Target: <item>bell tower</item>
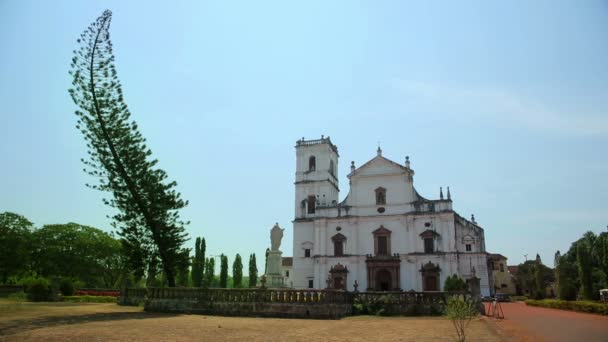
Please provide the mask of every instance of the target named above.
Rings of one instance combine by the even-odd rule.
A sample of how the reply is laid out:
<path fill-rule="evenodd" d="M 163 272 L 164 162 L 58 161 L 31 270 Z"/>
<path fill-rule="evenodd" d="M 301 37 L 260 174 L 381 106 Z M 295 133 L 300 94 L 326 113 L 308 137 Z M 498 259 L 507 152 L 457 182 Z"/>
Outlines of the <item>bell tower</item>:
<path fill-rule="evenodd" d="M 337 176 L 338 172 L 338 160 L 339 156 L 337 148 L 331 141 L 329 136 L 327 137 L 321 136 L 321 139 L 307 140 L 303 138 L 296 142 L 295 208 L 295 218 L 311 218 L 317 216 L 319 208 L 334 206 L 338 205 L 339 191 L 338 180 Z"/>

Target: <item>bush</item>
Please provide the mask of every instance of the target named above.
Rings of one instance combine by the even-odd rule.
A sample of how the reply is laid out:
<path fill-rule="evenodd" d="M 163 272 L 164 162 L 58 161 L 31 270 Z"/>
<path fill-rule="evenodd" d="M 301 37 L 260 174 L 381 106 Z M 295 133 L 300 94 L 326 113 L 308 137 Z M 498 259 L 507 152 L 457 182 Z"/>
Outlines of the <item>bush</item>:
<path fill-rule="evenodd" d="M 458 341 L 462 342 L 466 340 L 466 329 L 473 317 L 475 317 L 478 313 L 475 301 L 465 299 L 459 296 L 451 296 L 448 300 L 445 312 L 446 316 L 451 320 L 457 333 Z"/>
<path fill-rule="evenodd" d="M 27 300 L 27 295 L 26 293 L 22 291 L 23 292 L 18 292 L 9 294 L 6 298 L 12 301 L 22 302 Z"/>
<path fill-rule="evenodd" d="M 590 301 L 570 301 L 556 300 L 546 299 L 544 300 L 526 300 L 525 302 L 527 305 L 534 306 L 566 310 L 581 312 L 591 313 L 604 315 L 608 315 L 608 304 L 599 303 Z"/>
<path fill-rule="evenodd" d="M 72 296 L 74 293 L 74 287 L 71 279 L 69 278 L 62 278 L 60 282 L 59 288 L 62 295 L 65 296 Z"/>
<path fill-rule="evenodd" d="M 63 301 L 67 302 L 84 303 L 116 303 L 117 299 L 116 297 L 110 296 L 91 296 L 85 295 L 83 296 L 65 296 L 63 297 Z"/>
<path fill-rule="evenodd" d="M 468 291 L 468 286 L 466 282 L 462 279 L 456 275 L 455 274 L 452 276 L 448 276 L 445 281 L 443 290 L 447 292 L 453 292 Z"/>
<path fill-rule="evenodd" d="M 510 296 L 508 297 L 512 300 L 510 301 L 524 301 L 528 300 L 528 297 L 526 296 Z"/>
<path fill-rule="evenodd" d="M 44 278 L 35 278 L 31 277 L 29 278 L 24 278 L 21 282 L 26 288 L 26 292 L 29 300 L 34 301 L 48 301 L 51 294 L 51 290 L 49 282 Z"/>

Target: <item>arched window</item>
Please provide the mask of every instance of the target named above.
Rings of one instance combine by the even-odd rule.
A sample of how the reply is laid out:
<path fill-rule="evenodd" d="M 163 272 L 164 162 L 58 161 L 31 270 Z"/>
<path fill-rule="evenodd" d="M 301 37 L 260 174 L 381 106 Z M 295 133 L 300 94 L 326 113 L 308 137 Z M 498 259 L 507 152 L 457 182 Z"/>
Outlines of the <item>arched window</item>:
<path fill-rule="evenodd" d="M 309 156 L 309 171 L 315 171 L 316 169 L 316 158 L 315 156 L 311 156 L 310 158 Z"/>
<path fill-rule="evenodd" d="M 335 168 L 334 161 L 332 160 L 330 160 L 330 166 L 329 171 L 331 175 L 335 176 Z"/>
<path fill-rule="evenodd" d="M 433 230 L 427 229 L 427 230 L 420 234 L 420 236 L 423 240 L 424 244 L 424 253 L 431 254 L 431 253 L 435 253 L 435 241 L 439 236 L 439 234 Z"/>
<path fill-rule="evenodd" d="M 316 205 L 316 199 L 314 195 L 310 195 L 309 197 L 308 195 L 308 208 L 307 210 L 308 214 L 313 214 L 315 213 Z"/>
<path fill-rule="evenodd" d="M 381 227 L 372 232 L 374 239 L 374 249 L 375 255 L 380 255 L 387 256 L 391 254 L 391 248 L 390 237 L 392 232 L 384 227 L 380 226 Z"/>
<path fill-rule="evenodd" d="M 339 233 L 332 237 L 332 239 L 334 246 L 334 256 L 343 256 L 344 254 L 344 244 L 346 240 L 346 238 L 343 234 Z"/>
<path fill-rule="evenodd" d="M 382 187 L 378 187 L 380 188 L 375 189 L 376 199 L 376 205 L 385 205 L 386 203 L 386 189 Z"/>

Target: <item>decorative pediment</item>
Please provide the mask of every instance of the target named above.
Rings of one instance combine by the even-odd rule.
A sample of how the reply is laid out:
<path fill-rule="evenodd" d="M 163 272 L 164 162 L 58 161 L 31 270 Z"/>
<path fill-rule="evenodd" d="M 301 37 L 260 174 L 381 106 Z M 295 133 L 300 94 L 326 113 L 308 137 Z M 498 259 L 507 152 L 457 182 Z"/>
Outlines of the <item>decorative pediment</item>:
<path fill-rule="evenodd" d="M 425 273 L 426 272 L 440 272 L 440 270 L 439 266 L 434 264 L 430 261 L 426 262 L 428 263 L 422 265 L 420 271 L 421 272 Z"/>
<path fill-rule="evenodd" d="M 312 249 L 313 245 L 314 245 L 313 242 L 307 241 L 301 243 L 301 248 L 306 249 Z"/>
<path fill-rule="evenodd" d="M 332 273 L 348 273 L 348 271 L 347 267 L 339 263 L 334 266 L 332 266 L 329 272 Z"/>
<path fill-rule="evenodd" d="M 463 245 L 464 244 L 475 244 L 475 238 L 469 235 L 467 235 L 462 238 Z"/>
<path fill-rule="evenodd" d="M 421 233 L 420 236 L 423 239 L 430 238 L 434 238 L 439 237 L 439 234 L 435 231 L 428 229 Z"/>
<path fill-rule="evenodd" d="M 381 225 L 380 227 L 372 232 L 372 234 L 377 236 L 378 235 L 386 235 L 390 236 L 392 232 L 388 229 Z"/>
<path fill-rule="evenodd" d="M 332 237 L 332 241 L 336 242 L 340 242 L 345 241 L 347 240 L 346 236 L 340 233 L 338 233 Z"/>

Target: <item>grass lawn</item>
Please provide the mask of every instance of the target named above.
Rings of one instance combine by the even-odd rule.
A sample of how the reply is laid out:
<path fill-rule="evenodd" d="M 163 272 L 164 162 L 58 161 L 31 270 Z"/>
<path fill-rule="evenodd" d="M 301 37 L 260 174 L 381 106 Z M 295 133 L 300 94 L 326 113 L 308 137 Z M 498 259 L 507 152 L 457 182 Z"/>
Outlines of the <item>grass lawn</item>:
<path fill-rule="evenodd" d="M 142 308 L 132 307 L 122 307 L 115 304 L 79 303 L 18 303 L 0 300 L 0 341 L 62 341 L 66 340 L 145 341 L 323 341 L 455 341 L 454 331 L 450 321 L 440 317 L 381 317 L 363 316 L 351 317 L 340 320 L 310 320 L 224 317 L 195 315 L 179 315 L 142 312 Z M 469 333 L 470 341 L 497 341 L 501 340 L 492 327 L 483 319 L 476 319 L 470 324 Z"/>

